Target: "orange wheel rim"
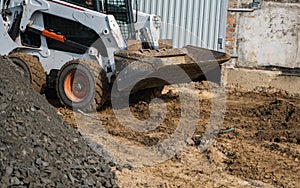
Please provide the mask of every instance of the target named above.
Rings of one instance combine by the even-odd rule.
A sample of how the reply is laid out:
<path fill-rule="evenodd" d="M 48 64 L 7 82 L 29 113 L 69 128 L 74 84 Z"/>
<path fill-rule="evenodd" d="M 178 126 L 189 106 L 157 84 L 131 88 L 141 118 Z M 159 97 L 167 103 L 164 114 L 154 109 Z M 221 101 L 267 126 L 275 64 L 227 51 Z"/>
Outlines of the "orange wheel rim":
<path fill-rule="evenodd" d="M 90 88 L 88 78 L 83 74 L 77 71 L 78 72 L 73 71 L 66 76 L 64 82 L 64 90 L 67 97 L 73 102 L 82 102 L 88 96 Z"/>

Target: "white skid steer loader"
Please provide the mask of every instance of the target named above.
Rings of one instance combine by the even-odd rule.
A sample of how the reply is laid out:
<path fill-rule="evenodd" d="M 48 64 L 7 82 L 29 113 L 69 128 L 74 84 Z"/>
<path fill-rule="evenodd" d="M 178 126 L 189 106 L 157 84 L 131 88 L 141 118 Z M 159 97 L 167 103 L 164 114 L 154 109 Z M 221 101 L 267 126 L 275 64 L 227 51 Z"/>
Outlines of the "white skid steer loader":
<path fill-rule="evenodd" d="M 23 70 L 37 91 L 41 92 L 43 87 L 54 88 L 62 104 L 70 108 L 86 110 L 93 108 L 101 108 L 110 92 L 110 87 L 122 70 L 133 62 L 140 62 L 140 64 L 132 66 L 132 70 L 123 75 L 122 83 L 116 88 L 120 91 L 132 88 L 133 92 L 153 88 L 160 88 L 168 83 L 157 79 L 149 80 L 143 83 L 138 82 L 133 88 L 130 79 L 136 77 L 141 66 L 152 64 L 150 70 L 142 70 L 143 74 L 150 78 L 158 72 L 175 76 L 165 67 L 180 66 L 193 80 L 202 75 L 205 71 L 209 71 L 214 68 L 210 61 L 216 61 L 220 64 L 230 59 L 227 54 L 190 46 L 179 49 L 172 49 L 160 48 L 160 40 L 159 40 L 161 20 L 159 16 L 146 14 L 135 10 L 138 6 L 136 1 L 128 0 L 93 0 L 88 2 L 82 0 L 0 0 L 0 55 L 6 55 L 18 66 Z M 135 41 L 139 44 L 137 50 L 129 49 L 128 45 L 131 41 Z M 199 64 L 207 70 L 199 69 Z M 178 83 L 183 82 L 178 79 Z"/>

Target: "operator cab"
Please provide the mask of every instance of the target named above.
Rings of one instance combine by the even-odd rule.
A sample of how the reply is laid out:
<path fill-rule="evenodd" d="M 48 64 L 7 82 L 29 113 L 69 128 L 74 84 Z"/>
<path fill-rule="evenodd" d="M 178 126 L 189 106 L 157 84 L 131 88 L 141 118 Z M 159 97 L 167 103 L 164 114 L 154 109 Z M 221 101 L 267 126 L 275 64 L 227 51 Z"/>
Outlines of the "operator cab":
<path fill-rule="evenodd" d="M 122 35 L 125 40 L 130 39 L 136 39 L 134 24 L 137 20 L 137 10 L 135 17 L 133 12 L 132 1 L 130 0 L 64 0 L 64 1 L 95 11 L 105 14 L 112 15 L 114 16 L 121 30 Z M 137 7 L 137 3 L 135 0 L 135 7 Z"/>

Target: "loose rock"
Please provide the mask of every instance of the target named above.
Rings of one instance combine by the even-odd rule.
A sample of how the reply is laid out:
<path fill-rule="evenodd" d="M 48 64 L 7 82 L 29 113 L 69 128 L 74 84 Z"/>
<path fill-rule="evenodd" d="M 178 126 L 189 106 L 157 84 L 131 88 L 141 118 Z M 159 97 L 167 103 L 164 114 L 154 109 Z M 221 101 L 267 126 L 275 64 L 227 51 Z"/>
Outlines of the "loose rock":
<path fill-rule="evenodd" d="M 118 187 L 115 182 L 115 176 L 111 171 L 106 161 L 89 148 L 78 132 L 68 124 L 64 123 L 53 107 L 48 103 L 44 97 L 34 91 L 20 75 L 10 60 L 0 57 L 0 139 L 0 183 L 1 187 L 15 186 L 22 187 L 81 187 L 83 182 L 90 186 L 97 187 Z M 86 161 L 90 161 L 88 167 L 84 165 Z M 101 172 L 102 167 L 105 166 L 105 171 Z M 98 175 L 103 172 L 103 176 Z M 91 168 L 94 169 L 91 173 Z"/>

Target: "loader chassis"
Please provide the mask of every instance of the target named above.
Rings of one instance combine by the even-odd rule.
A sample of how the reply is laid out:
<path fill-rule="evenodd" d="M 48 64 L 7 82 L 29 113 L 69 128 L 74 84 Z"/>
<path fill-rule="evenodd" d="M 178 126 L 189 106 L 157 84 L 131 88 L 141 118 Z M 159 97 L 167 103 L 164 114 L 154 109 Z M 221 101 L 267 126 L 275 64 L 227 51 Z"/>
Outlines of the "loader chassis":
<path fill-rule="evenodd" d="M 18 64 L 27 74 L 31 74 L 32 62 L 37 63 L 36 67 L 44 67 L 39 71 L 47 73 L 47 82 L 43 79 L 46 85 L 56 89 L 58 95 L 64 104 L 70 107 L 82 108 L 84 109 L 94 103 L 92 98 L 96 98 L 96 107 L 100 106 L 105 99 L 103 93 L 108 91 L 96 91 L 94 86 L 92 85 L 91 78 L 98 79 L 100 73 L 100 80 L 104 82 L 111 81 L 111 77 L 115 74 L 115 67 L 114 52 L 121 49 L 125 50 L 127 48 L 125 40 L 130 36 L 133 40 L 133 35 L 128 33 L 133 31 L 131 26 L 132 18 L 131 4 L 128 4 L 129 0 L 94 0 L 94 7 L 82 6 L 85 4 L 76 0 L 72 1 L 46 0 L 1 0 L 0 7 L 1 16 L 0 21 L 1 44 L 0 49 L 0 55 L 9 55 L 14 63 Z M 75 67 L 81 67 L 80 79 L 75 78 Z M 35 82 L 35 75 L 26 75 L 32 79 L 31 82 Z M 25 59 L 38 59 L 35 61 L 26 62 Z M 42 91 L 40 86 L 35 88 L 40 92 Z M 122 33 L 118 24 L 122 25 L 123 31 Z M 118 21 L 112 14 L 117 15 Z M 99 83 L 96 80 L 94 84 Z M 64 84 L 60 87 L 58 84 Z M 100 85 L 108 85 L 104 83 Z M 22 55 L 25 54 L 26 58 Z"/>
<path fill-rule="evenodd" d="M 133 10 L 132 0 L 92 0 L 93 5 L 86 5 L 84 0 L 0 0 L 0 55 L 8 55 L 15 64 L 24 70 L 36 90 L 41 93 L 45 85 L 49 88 L 53 88 L 63 104 L 71 108 L 87 110 L 98 108 L 105 102 L 109 92 L 109 87 L 118 73 L 122 71 L 120 67 L 124 67 L 134 61 L 139 61 L 144 58 L 149 59 L 155 59 L 160 58 L 162 62 L 165 62 L 167 67 L 179 65 L 190 70 L 197 65 L 199 58 L 194 58 L 188 54 L 191 48 L 179 49 L 159 50 L 160 17 L 139 12 Z M 192 52 L 196 55 L 198 52 L 212 54 L 211 58 L 219 57 L 218 64 L 228 60 L 227 54 L 222 54 L 220 59 L 219 53 L 195 48 Z M 127 40 L 141 41 L 137 52 L 129 53 L 127 44 Z M 120 90 L 130 88 L 129 82 L 117 88 Z M 165 71 L 164 67 L 160 67 L 156 70 L 150 71 L 148 75 L 153 75 L 153 71 Z M 192 78 L 199 76 L 202 71 L 193 71 Z M 209 57 L 204 63 L 209 71 L 212 67 L 206 65 L 210 61 Z M 161 83 L 154 86 L 161 89 L 165 82 Z M 148 55 L 142 54 L 145 49 L 150 52 Z M 147 86 L 139 89 L 152 89 Z M 126 77 L 135 76 L 133 75 L 126 75 Z M 132 59 L 132 55 L 138 58 Z"/>

